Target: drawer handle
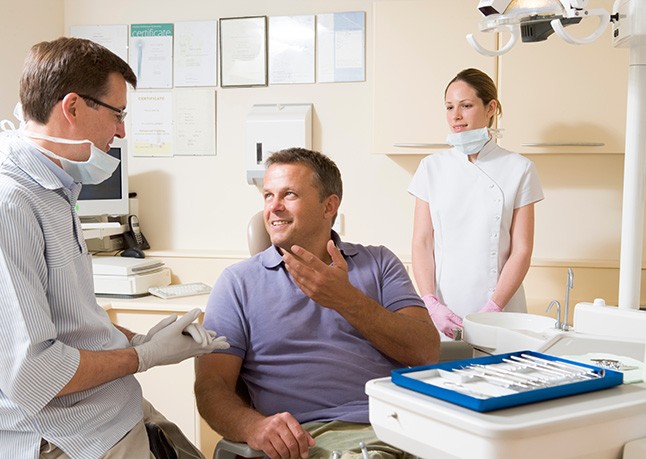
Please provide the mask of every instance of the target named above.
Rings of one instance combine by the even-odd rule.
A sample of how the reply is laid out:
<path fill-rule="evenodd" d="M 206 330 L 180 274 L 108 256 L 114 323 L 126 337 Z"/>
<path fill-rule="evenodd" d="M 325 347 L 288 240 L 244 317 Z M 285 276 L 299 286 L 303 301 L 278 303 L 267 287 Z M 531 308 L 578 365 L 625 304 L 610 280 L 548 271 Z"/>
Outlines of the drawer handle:
<path fill-rule="evenodd" d="M 523 143 L 522 146 L 525 147 L 600 147 L 605 146 L 605 143 L 599 142 L 566 142 L 562 143 Z"/>
<path fill-rule="evenodd" d="M 394 147 L 409 148 L 450 148 L 450 145 L 449 145 L 445 143 L 397 143 L 393 145 Z"/>
<path fill-rule="evenodd" d="M 397 412 L 393 412 L 387 416 L 390 417 L 394 419 L 394 420 L 398 420 L 398 416 Z"/>

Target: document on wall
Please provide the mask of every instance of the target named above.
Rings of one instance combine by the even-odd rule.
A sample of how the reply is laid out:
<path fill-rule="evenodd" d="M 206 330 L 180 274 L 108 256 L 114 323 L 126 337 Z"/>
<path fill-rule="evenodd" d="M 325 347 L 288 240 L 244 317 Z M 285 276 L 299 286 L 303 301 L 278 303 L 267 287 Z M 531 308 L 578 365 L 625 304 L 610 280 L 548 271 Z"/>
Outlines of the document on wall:
<path fill-rule="evenodd" d="M 220 36 L 220 70 L 221 74 L 220 83 L 221 87 L 250 86 L 266 86 L 268 81 L 267 74 L 268 70 L 267 63 L 267 16 L 257 16 L 259 17 L 220 18 L 219 28 Z"/>
<path fill-rule="evenodd" d="M 278 16 L 269 18 L 269 84 L 275 84 L 315 83 L 315 15 L 305 15 L 303 16 Z"/>
<path fill-rule="evenodd" d="M 132 24 L 130 31 L 130 47 L 129 51 L 130 65 L 137 77 L 137 85 L 138 89 L 153 88 L 172 88 L 173 82 L 172 74 L 173 70 L 173 24 Z"/>
<path fill-rule="evenodd" d="M 174 155 L 188 155 L 201 156 L 216 155 L 216 91 L 212 89 L 186 89 L 182 90 L 175 90 L 173 95 L 174 111 L 173 117 L 175 124 Z"/>
<path fill-rule="evenodd" d="M 174 26 L 174 87 L 207 86 L 215 86 L 217 82 L 216 64 L 217 60 L 216 49 L 216 40 L 217 34 L 215 21 L 193 21 L 189 22 L 177 22 Z"/>
<path fill-rule="evenodd" d="M 74 37 L 87 39 L 100 44 L 114 53 L 126 62 L 128 62 L 128 26 L 124 24 L 122 25 L 76 25 L 70 27 L 70 35 Z"/>
<path fill-rule="evenodd" d="M 173 156 L 173 125 L 172 121 L 173 111 L 173 99 L 171 91 L 157 92 L 136 91 L 131 93 L 130 108 L 132 119 L 130 133 L 132 139 L 133 151 L 133 156 Z"/>
<path fill-rule="evenodd" d="M 318 82 L 340 82 L 365 81 L 365 12 L 347 12 L 341 13 L 317 14 L 317 30 Z"/>

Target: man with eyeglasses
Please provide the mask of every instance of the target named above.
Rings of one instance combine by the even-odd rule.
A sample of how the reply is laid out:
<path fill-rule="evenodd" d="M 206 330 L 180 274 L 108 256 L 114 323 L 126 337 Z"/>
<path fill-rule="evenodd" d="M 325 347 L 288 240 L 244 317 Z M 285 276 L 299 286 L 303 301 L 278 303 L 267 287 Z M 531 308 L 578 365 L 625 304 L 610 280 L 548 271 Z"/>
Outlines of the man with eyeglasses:
<path fill-rule="evenodd" d="M 229 346 L 226 340 L 198 325 L 199 308 L 179 318 L 173 315 L 163 320 L 143 336 L 113 325 L 105 311 L 97 304 L 94 294 L 91 261 L 74 207 L 83 183 L 99 183 L 110 176 L 118 164 L 107 152 L 114 137 L 123 138 L 127 85 L 136 86 L 136 76 L 124 61 L 105 48 L 88 40 L 62 38 L 33 46 L 26 60 L 19 87 L 24 119 L 21 129 L 0 134 L 0 369 L 0 458 L 157 458 L 157 447 L 168 448 L 179 458 L 202 457 L 200 452 L 172 425 L 142 398 L 141 388 L 133 375 L 155 366 L 171 364 Z M 148 442 L 151 429 L 158 435 L 161 428 L 161 442 Z"/>
<path fill-rule="evenodd" d="M 119 123 L 123 122 L 127 114 L 127 112 L 123 109 L 118 108 L 101 101 L 101 100 L 95 98 L 87 95 L 79 94 L 80 97 L 95 104 L 102 106 L 111 110 L 116 113 L 116 117 Z"/>

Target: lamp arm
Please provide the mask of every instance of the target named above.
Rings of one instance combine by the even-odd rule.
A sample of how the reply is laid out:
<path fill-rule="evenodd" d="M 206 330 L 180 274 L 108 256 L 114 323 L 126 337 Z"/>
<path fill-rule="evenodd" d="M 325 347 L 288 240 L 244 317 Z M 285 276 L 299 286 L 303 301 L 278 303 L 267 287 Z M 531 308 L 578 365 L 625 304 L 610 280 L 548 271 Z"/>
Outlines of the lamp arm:
<path fill-rule="evenodd" d="M 599 16 L 599 24 L 595 31 L 586 37 L 580 38 L 574 37 L 566 31 L 559 19 L 553 19 L 550 23 L 556 34 L 567 43 L 578 45 L 591 43 L 600 37 L 604 32 L 610 21 L 610 14 L 605 9 L 593 9 L 588 11 L 588 16 Z"/>
<path fill-rule="evenodd" d="M 476 40 L 472 33 L 467 34 L 466 38 L 468 42 L 475 50 L 481 54 L 486 56 L 493 57 L 499 56 L 505 53 L 511 49 L 516 43 L 520 34 L 520 27 L 516 24 L 514 25 L 505 25 L 504 27 L 508 28 L 511 34 L 510 38 L 504 46 L 498 50 L 489 50 L 481 46 Z"/>

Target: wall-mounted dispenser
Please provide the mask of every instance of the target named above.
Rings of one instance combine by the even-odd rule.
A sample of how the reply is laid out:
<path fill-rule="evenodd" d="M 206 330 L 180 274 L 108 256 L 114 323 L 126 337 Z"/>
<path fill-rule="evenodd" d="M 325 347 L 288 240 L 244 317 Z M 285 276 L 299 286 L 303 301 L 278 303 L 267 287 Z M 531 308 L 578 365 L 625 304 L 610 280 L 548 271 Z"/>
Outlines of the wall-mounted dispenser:
<path fill-rule="evenodd" d="M 312 104 L 268 104 L 266 105 L 254 105 L 247 116 L 246 123 L 246 140 L 245 149 L 247 169 L 247 182 L 251 184 L 262 185 L 265 168 L 263 163 L 273 152 L 287 148 L 295 147 L 312 148 Z"/>

